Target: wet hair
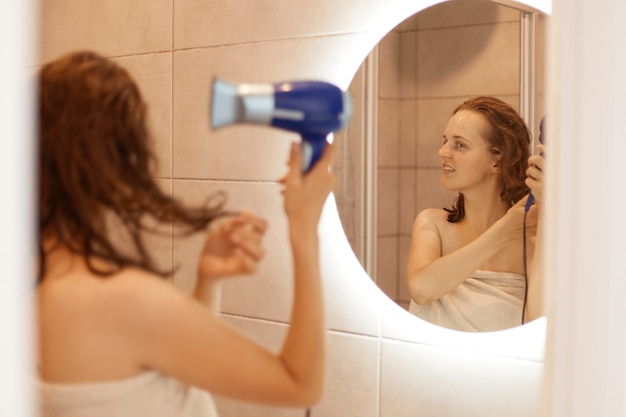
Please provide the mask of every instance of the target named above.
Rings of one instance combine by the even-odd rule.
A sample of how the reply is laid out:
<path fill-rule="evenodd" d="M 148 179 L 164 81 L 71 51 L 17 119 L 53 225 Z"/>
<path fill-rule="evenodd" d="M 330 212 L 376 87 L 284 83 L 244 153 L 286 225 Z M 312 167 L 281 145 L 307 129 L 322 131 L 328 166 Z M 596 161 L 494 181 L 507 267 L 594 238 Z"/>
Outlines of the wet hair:
<path fill-rule="evenodd" d="M 164 223 L 178 226 L 181 233 L 189 234 L 206 229 L 210 222 L 222 214 L 225 197 L 223 193 L 214 194 L 201 207 L 187 208 L 160 189 L 155 180 L 154 171 L 156 160 L 151 149 L 152 138 L 147 125 L 147 107 L 135 82 L 125 69 L 108 59 L 90 51 L 80 51 L 65 55 L 41 68 L 38 81 L 39 199 L 38 219 L 40 240 L 39 247 L 40 256 L 38 283 L 44 278 L 46 255 L 43 246 L 44 237 L 53 237 L 58 244 L 83 257 L 90 271 L 101 276 L 108 276 L 127 267 L 135 267 L 163 276 L 169 275 L 173 271 L 159 269 L 146 248 L 146 234 L 159 233 L 156 225 Z M 114 239 L 111 235 L 111 218 L 120 226 L 128 239 Z"/>
<path fill-rule="evenodd" d="M 491 152 L 501 155 L 500 163 L 501 169 L 500 179 L 502 187 L 501 198 L 511 207 L 528 193 L 529 189 L 525 183 L 527 164 L 531 139 L 531 134 L 525 123 L 515 109 L 506 103 L 494 97 L 479 96 L 466 101 L 456 108 L 453 114 L 463 110 L 476 112 L 482 115 L 488 123 L 489 129 L 485 137 Z M 444 208 L 448 213 L 448 221 L 453 223 L 461 220 L 465 216 L 464 195 L 460 192 L 451 209 Z"/>

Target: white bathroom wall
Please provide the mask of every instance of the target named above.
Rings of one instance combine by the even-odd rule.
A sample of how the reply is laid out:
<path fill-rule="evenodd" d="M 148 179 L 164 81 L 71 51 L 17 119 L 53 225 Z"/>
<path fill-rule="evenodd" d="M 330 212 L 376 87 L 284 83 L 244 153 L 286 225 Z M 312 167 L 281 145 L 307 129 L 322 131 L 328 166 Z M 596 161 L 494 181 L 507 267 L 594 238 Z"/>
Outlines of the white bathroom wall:
<path fill-rule="evenodd" d="M 626 54 L 626 3 L 622 0 L 591 2 L 554 1 L 554 19 L 550 33 L 552 42 L 548 85 L 550 89 L 547 159 L 548 178 L 546 223 L 553 232 L 547 246 L 548 276 L 553 277 L 549 285 L 546 395 L 542 415 L 548 417 L 581 417 L 585 416 L 626 417 L 626 289 L 625 272 L 626 222 L 623 214 L 626 198 L 624 191 L 626 143 L 624 134 Z"/>
<path fill-rule="evenodd" d="M 298 78 L 328 80 L 345 88 L 370 48 L 390 29 L 417 11 L 437 2 L 426 0 L 321 0 L 316 2 L 256 1 L 157 0 L 89 2 L 77 0 L 41 0 L 41 63 L 73 49 L 91 48 L 126 65 L 137 79 L 149 103 L 160 164 L 158 175 L 163 186 L 185 201 L 196 201 L 219 189 L 227 190 L 231 209 L 250 208 L 269 219 L 270 228 L 265 242 L 269 253 L 257 276 L 231 280 L 224 284 L 222 306 L 223 319 L 275 350 L 281 345 L 291 301 L 291 262 L 287 248 L 287 232 L 277 180 L 284 172 L 289 143 L 299 138 L 291 134 L 261 127 L 233 127 L 213 132 L 208 127 L 210 81 L 216 74 L 233 81 L 266 82 Z M 312 409 L 312 416 L 349 416 L 396 417 L 422 415 L 451 416 L 532 416 L 538 411 L 542 370 L 543 320 L 508 332 L 486 335 L 460 334 L 440 329 L 409 316 L 380 293 L 363 271 L 344 238 L 332 198 L 328 201 L 320 227 L 329 348 L 327 386 L 323 401 Z M 174 283 L 187 290 L 193 282 L 193 268 L 200 241 L 195 239 L 159 246 L 164 260 L 183 266 L 174 277 Z M 304 410 L 252 406 L 217 397 L 220 416 L 303 416 Z"/>
<path fill-rule="evenodd" d="M 2 59 L 0 70 L 0 160 L 0 269 L 0 371 L 0 416 L 30 416 L 33 411 L 32 394 L 30 390 L 33 348 L 32 327 L 32 255 L 34 230 L 32 211 L 34 198 L 33 191 L 34 164 L 32 159 L 34 145 L 32 99 L 33 90 L 26 70 L 32 63 L 35 42 L 34 35 L 34 3 L 28 0 L 16 2 L 3 2 L 0 8 L 0 52 Z"/>

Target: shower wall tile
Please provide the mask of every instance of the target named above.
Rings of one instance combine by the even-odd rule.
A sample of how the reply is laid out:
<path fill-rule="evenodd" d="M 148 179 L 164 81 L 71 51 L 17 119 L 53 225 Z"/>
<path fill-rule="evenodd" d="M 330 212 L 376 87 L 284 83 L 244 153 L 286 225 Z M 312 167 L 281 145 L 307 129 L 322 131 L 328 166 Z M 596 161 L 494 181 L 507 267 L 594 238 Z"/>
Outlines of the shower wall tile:
<path fill-rule="evenodd" d="M 137 82 L 144 98 L 148 104 L 148 121 L 154 143 L 154 148 L 158 162 L 156 174 L 158 177 L 171 178 L 171 145 L 172 111 L 171 107 L 172 99 L 172 57 L 170 52 L 144 55 L 135 55 L 114 59 L 121 65 L 125 67 Z"/>
<path fill-rule="evenodd" d="M 403 168 L 399 170 L 399 203 L 398 210 L 399 228 L 398 232 L 402 235 L 411 235 L 413 223 L 417 213 L 415 205 L 417 192 L 416 169 L 414 168 Z"/>
<path fill-rule="evenodd" d="M 413 99 L 404 99 L 400 101 L 399 110 L 399 130 L 399 145 L 400 149 L 399 154 L 399 165 L 402 167 L 413 167 L 416 165 L 417 133 L 417 102 Z"/>
<path fill-rule="evenodd" d="M 399 109 L 401 103 L 396 99 L 379 99 L 378 130 L 378 166 L 387 168 L 394 167 L 398 167 L 399 163 L 399 155 L 400 151 L 399 147 L 400 129 L 400 114 Z"/>
<path fill-rule="evenodd" d="M 268 220 L 268 229 L 263 239 L 263 245 L 267 254 L 260 264 L 257 272 L 249 276 L 228 278 L 222 281 L 222 312 L 236 315 L 279 321 L 288 321 L 291 307 L 292 293 L 292 264 L 288 241 L 287 225 L 283 213 L 283 199 L 278 185 L 270 183 L 174 180 L 174 196 L 187 203 L 199 204 L 219 190 L 227 190 L 227 210 L 248 210 Z M 174 277 L 174 282 L 182 289 L 190 291 L 195 283 L 197 262 L 205 237 L 199 235 L 184 239 L 176 239 L 174 245 L 174 263 L 180 267 Z M 249 303 L 241 303 L 242 299 L 249 300 Z"/>
<path fill-rule="evenodd" d="M 379 53 L 379 72 L 378 77 L 379 87 L 379 97 L 386 99 L 395 99 L 399 97 L 400 93 L 400 67 L 401 63 L 400 46 L 400 35 L 396 32 L 390 32 L 378 43 Z"/>
<path fill-rule="evenodd" d="M 447 96 L 454 96 L 508 94 L 517 94 L 519 90 L 519 22 L 509 22 L 486 26 L 472 26 L 419 32 L 418 41 L 418 93 L 420 98 L 427 98 Z M 433 54 L 427 51 L 445 51 L 445 53 Z"/>
<path fill-rule="evenodd" d="M 401 58 L 399 68 L 399 86 L 399 96 L 403 99 L 415 99 L 418 93 L 417 72 L 418 64 L 417 60 L 418 56 L 418 51 L 417 47 L 418 35 L 416 32 L 400 32 L 399 50 Z"/>
<path fill-rule="evenodd" d="M 381 290 L 392 300 L 396 300 L 397 296 L 397 290 L 398 260 L 398 239 L 396 235 L 380 237 L 377 240 L 377 268 L 376 283 Z"/>
<path fill-rule="evenodd" d="M 399 263 L 398 268 L 398 300 L 408 305 L 410 300 L 410 296 L 407 285 L 406 280 L 406 272 L 407 260 L 410 248 L 411 242 L 411 238 L 406 236 L 400 236 L 398 240 L 399 241 L 398 246 L 399 250 L 398 263 Z"/>
<path fill-rule="evenodd" d="M 95 1 L 71 0 L 57 1 L 51 0 L 40 0 L 40 14 L 41 18 L 40 35 L 40 62 L 46 62 L 66 52 L 79 49 L 92 49 L 108 57 L 146 53 L 168 51 L 172 49 L 172 0 L 139 0 L 131 1 L 121 0 Z"/>
<path fill-rule="evenodd" d="M 378 211 L 377 215 L 378 223 L 378 236 L 395 235 L 398 233 L 398 217 L 399 191 L 398 187 L 399 171 L 397 168 L 383 169 L 378 169 L 378 193 L 377 197 Z"/>
<path fill-rule="evenodd" d="M 183 49 L 217 45 L 225 45 L 241 43 L 255 43 L 280 39 L 364 31 L 374 24 L 377 17 L 384 8 L 384 0 L 347 0 L 340 2 L 325 0 L 313 2 L 297 2 L 297 8 L 291 0 L 234 0 L 214 2 L 207 2 L 203 0 L 174 0 L 174 36 L 176 49 Z M 329 13 L 329 7 L 333 12 Z"/>
<path fill-rule="evenodd" d="M 211 82 L 214 76 L 227 77 L 227 81 L 254 83 L 278 82 L 286 80 L 315 78 L 346 85 L 353 74 L 349 68 L 337 66 L 335 62 L 344 61 L 346 55 L 354 54 L 355 71 L 365 55 L 366 48 L 361 41 L 363 35 L 347 35 L 343 36 L 312 38 L 217 48 L 177 51 L 174 55 L 173 138 L 173 175 L 178 178 L 197 178 L 263 180 L 274 181 L 284 174 L 290 142 L 301 140 L 298 134 L 261 126 L 230 126 L 212 132 L 209 122 Z M 324 60 L 319 59 L 320 54 L 324 56 Z"/>

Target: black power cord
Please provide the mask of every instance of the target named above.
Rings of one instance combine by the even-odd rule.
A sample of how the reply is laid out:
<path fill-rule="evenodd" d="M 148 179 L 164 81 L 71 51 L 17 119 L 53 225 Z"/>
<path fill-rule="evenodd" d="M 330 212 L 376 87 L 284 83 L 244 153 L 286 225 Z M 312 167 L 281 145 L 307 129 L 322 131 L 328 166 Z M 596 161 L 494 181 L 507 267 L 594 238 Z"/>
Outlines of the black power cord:
<path fill-rule="evenodd" d="M 523 221 L 523 259 L 524 281 L 524 292 L 521 321 L 521 325 L 525 323 L 525 314 L 527 302 L 528 292 L 528 279 L 527 256 L 527 230 L 526 223 L 528 212 L 529 211 L 525 211 Z"/>

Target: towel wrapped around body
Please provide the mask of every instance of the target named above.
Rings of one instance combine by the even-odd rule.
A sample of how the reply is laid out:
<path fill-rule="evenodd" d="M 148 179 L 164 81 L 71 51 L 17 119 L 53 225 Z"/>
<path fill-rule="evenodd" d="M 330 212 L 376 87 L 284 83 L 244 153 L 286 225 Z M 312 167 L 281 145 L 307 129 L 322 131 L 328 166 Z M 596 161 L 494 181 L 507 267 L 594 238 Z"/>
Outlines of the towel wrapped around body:
<path fill-rule="evenodd" d="M 195 387 L 187 386 L 176 380 L 154 371 L 144 371 L 136 376 L 118 381 L 78 384 L 53 384 L 37 380 L 39 413 L 40 417 L 189 417 L 217 417 L 217 412 L 212 397 L 206 392 Z"/>
<path fill-rule="evenodd" d="M 522 313 L 525 288 L 525 280 L 523 275 L 514 273 L 477 270 L 464 282 L 452 291 L 432 303 L 421 305 L 410 301 L 409 312 L 429 322 L 448 328 L 456 330 L 478 332 L 503 330 L 522 324 Z"/>

